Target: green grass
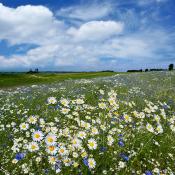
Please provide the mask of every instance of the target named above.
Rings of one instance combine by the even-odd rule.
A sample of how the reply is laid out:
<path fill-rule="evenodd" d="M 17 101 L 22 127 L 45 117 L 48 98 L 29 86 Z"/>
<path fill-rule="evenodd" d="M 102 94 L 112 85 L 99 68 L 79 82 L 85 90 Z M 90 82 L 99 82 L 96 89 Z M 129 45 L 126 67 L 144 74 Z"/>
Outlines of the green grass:
<path fill-rule="evenodd" d="M 36 74 L 45 80 L 43 82 L 39 81 L 40 85 L 36 86 L 26 86 L 18 88 L 0 89 L 0 174 L 21 175 L 27 170 L 26 174 L 37 175 L 58 175 L 55 171 L 55 166 L 51 164 L 49 158 L 53 155 L 46 150 L 47 144 L 45 140 L 48 134 L 54 132 L 57 138 L 56 146 L 59 150 L 60 142 L 70 153 L 62 157 L 58 151 L 54 157 L 58 159 L 61 170 L 60 175 L 80 174 L 85 175 L 101 175 L 105 174 L 110 175 L 145 175 L 145 173 L 155 175 L 171 175 L 175 174 L 175 169 L 174 165 L 175 159 L 175 141 L 174 137 L 175 131 L 175 72 L 165 72 L 130 73 L 100 78 L 107 73 L 67 74 Z M 42 131 L 45 138 L 38 142 L 39 147 L 38 151 L 32 152 L 28 146 L 33 140 L 33 133 L 38 130 Z M 73 139 L 79 137 L 79 131 L 85 132 L 85 136 L 80 143 L 81 147 L 72 149 Z M 95 168 L 91 168 L 84 163 L 84 157 L 81 152 L 86 152 L 86 158 L 93 158 L 96 162 Z M 88 145 L 90 139 L 94 139 L 97 145 L 95 149 L 90 149 Z M 27 123 L 29 128 L 25 131 L 20 127 L 22 123 Z M 25 156 L 16 162 L 16 157 L 18 153 L 23 153 Z M 27 77 L 32 75 L 19 74 L 14 76 L 25 80 L 24 76 Z M 85 79 L 79 80 L 77 78 L 84 78 L 88 78 L 100 76 L 101 77 L 87 80 Z M 67 158 L 73 162 L 68 165 L 64 163 Z M 33 116 L 37 121 L 33 123 L 29 120 Z M 95 127 L 98 131 L 95 135 L 91 128 Z M 65 77 L 77 80 L 63 81 Z M 51 104 L 50 97 L 55 98 L 55 102 Z M 75 161 L 79 166 L 74 166 Z M 36 160 L 40 157 L 40 163 Z M 82 105 L 79 100 L 83 100 Z M 152 129 L 148 128 L 150 124 Z M 67 114 L 64 109 L 68 110 Z M 122 141 L 123 145 L 118 141 Z"/>
<path fill-rule="evenodd" d="M 92 78 L 104 76 L 111 76 L 117 74 L 114 72 L 97 72 L 93 73 L 89 72 L 91 73 L 64 73 L 60 74 L 56 73 L 48 73 L 30 74 L 21 73 L 7 74 L 0 74 L 0 88 L 12 87 L 19 86 L 36 84 L 47 83 L 52 83 L 65 80 L 72 79 L 73 79 Z"/>

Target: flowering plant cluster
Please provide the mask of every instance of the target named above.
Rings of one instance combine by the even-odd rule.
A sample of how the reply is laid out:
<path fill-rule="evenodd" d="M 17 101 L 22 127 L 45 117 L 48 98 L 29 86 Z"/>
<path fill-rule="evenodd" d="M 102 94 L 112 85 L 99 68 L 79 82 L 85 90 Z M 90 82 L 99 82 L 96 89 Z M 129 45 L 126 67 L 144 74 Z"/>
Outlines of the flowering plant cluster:
<path fill-rule="evenodd" d="M 0 171 L 6 175 L 13 175 L 27 174 L 31 175 L 44 174 L 79 175 L 94 174 L 122 175 L 131 174 L 139 175 L 143 174 L 148 175 L 171 174 L 175 173 L 174 164 L 174 152 L 175 115 L 173 111 L 173 107 L 169 104 L 158 100 L 152 101 L 144 99 L 138 103 L 138 98 L 127 100 L 127 96 L 121 96 L 122 92 L 125 88 L 124 83 L 117 83 L 112 80 L 113 88 L 104 85 L 107 80 L 105 78 L 103 88 L 101 84 L 93 84 L 94 83 L 86 81 L 80 83 L 75 83 L 73 88 L 77 89 L 77 86 L 81 86 L 82 90 L 79 94 L 76 93 L 68 94 L 65 88 L 49 88 L 50 92 L 44 95 L 40 93 L 45 87 L 39 91 L 32 86 L 33 91 L 31 95 L 26 88 L 23 92 L 19 88 L 18 91 L 22 94 L 17 103 L 10 101 L 18 98 L 15 92 L 7 93 L 8 97 L 3 105 L 0 122 L 0 130 L 2 134 L 1 146 Z M 133 90 L 129 89 L 125 94 L 139 94 L 141 90 L 134 87 Z M 92 83 L 92 87 L 84 93 L 85 87 Z M 32 95 L 36 97 L 31 100 L 33 104 L 28 104 Z M 2 94 L 1 99 L 5 98 Z M 114 84 L 117 84 L 118 90 Z"/>

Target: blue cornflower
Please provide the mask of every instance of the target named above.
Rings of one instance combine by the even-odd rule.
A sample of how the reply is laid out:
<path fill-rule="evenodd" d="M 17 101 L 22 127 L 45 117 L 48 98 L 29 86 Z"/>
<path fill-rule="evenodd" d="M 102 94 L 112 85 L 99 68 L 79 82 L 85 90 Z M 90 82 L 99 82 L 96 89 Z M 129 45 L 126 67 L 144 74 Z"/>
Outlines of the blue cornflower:
<path fill-rule="evenodd" d="M 120 141 L 123 141 L 123 138 L 121 137 L 117 139 Z"/>
<path fill-rule="evenodd" d="M 99 99 L 103 99 L 103 96 L 101 95 L 100 94 Z"/>
<path fill-rule="evenodd" d="M 100 147 L 100 151 L 103 152 L 104 152 L 108 149 L 105 147 Z"/>
<path fill-rule="evenodd" d="M 121 152 L 120 157 L 124 159 L 122 160 L 129 161 L 129 158 L 126 154 L 122 153 Z"/>
<path fill-rule="evenodd" d="M 111 121 L 116 121 L 118 119 L 114 118 L 111 118 Z"/>
<path fill-rule="evenodd" d="M 49 172 L 48 168 L 47 170 L 46 168 L 44 171 L 45 174 L 48 174 Z"/>
<path fill-rule="evenodd" d="M 25 156 L 25 154 L 23 153 L 17 153 L 15 157 L 15 159 L 20 160 L 24 158 Z"/>
<path fill-rule="evenodd" d="M 83 158 L 83 162 L 85 166 L 88 166 L 88 159 L 87 158 Z"/>
<path fill-rule="evenodd" d="M 120 118 L 122 120 L 124 120 L 124 116 L 121 115 Z"/>
<path fill-rule="evenodd" d="M 121 139 L 118 143 L 118 144 L 120 147 L 124 147 L 125 145 L 123 141 Z"/>
<path fill-rule="evenodd" d="M 59 109 L 60 107 L 60 105 L 58 103 L 55 107 L 55 109 Z"/>
<path fill-rule="evenodd" d="M 164 110 L 165 109 L 168 109 L 168 106 L 167 105 L 163 105 Z"/>
<path fill-rule="evenodd" d="M 55 169 L 56 171 L 60 169 L 61 169 L 61 161 L 58 160 L 55 165 Z"/>
<path fill-rule="evenodd" d="M 148 170 L 144 173 L 147 175 L 153 175 L 151 171 Z"/>

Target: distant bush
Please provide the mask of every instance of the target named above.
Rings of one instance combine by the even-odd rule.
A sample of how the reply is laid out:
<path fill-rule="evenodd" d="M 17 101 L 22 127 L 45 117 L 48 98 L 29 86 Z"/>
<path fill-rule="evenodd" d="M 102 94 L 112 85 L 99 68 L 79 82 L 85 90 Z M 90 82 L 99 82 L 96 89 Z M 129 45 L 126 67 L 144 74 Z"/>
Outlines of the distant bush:
<path fill-rule="evenodd" d="M 31 68 L 27 73 L 28 74 L 32 74 L 39 73 L 39 69 L 37 68 L 33 71 Z"/>
<path fill-rule="evenodd" d="M 167 69 L 150 69 L 150 71 L 165 71 Z"/>
<path fill-rule="evenodd" d="M 144 70 L 141 69 L 139 70 L 129 70 L 126 72 L 142 72 Z"/>
<path fill-rule="evenodd" d="M 103 72 L 115 72 L 112 70 L 102 70 L 104 71 L 100 71 Z"/>

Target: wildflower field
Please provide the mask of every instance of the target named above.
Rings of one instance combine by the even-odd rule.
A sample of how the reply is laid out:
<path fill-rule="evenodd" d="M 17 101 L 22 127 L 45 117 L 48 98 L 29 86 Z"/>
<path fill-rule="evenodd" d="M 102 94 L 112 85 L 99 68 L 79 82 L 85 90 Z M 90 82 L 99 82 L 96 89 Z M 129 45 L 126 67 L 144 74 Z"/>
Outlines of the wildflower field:
<path fill-rule="evenodd" d="M 34 175 L 53 175 L 57 174 L 64 175 L 101 175 L 105 174 L 110 175 L 175 175 L 175 72 L 155 72 L 124 74 L 120 74 L 109 77 L 101 77 L 90 79 L 72 80 L 56 83 L 33 85 L 0 90 L 0 175 L 21 175 L 25 174 Z"/>

